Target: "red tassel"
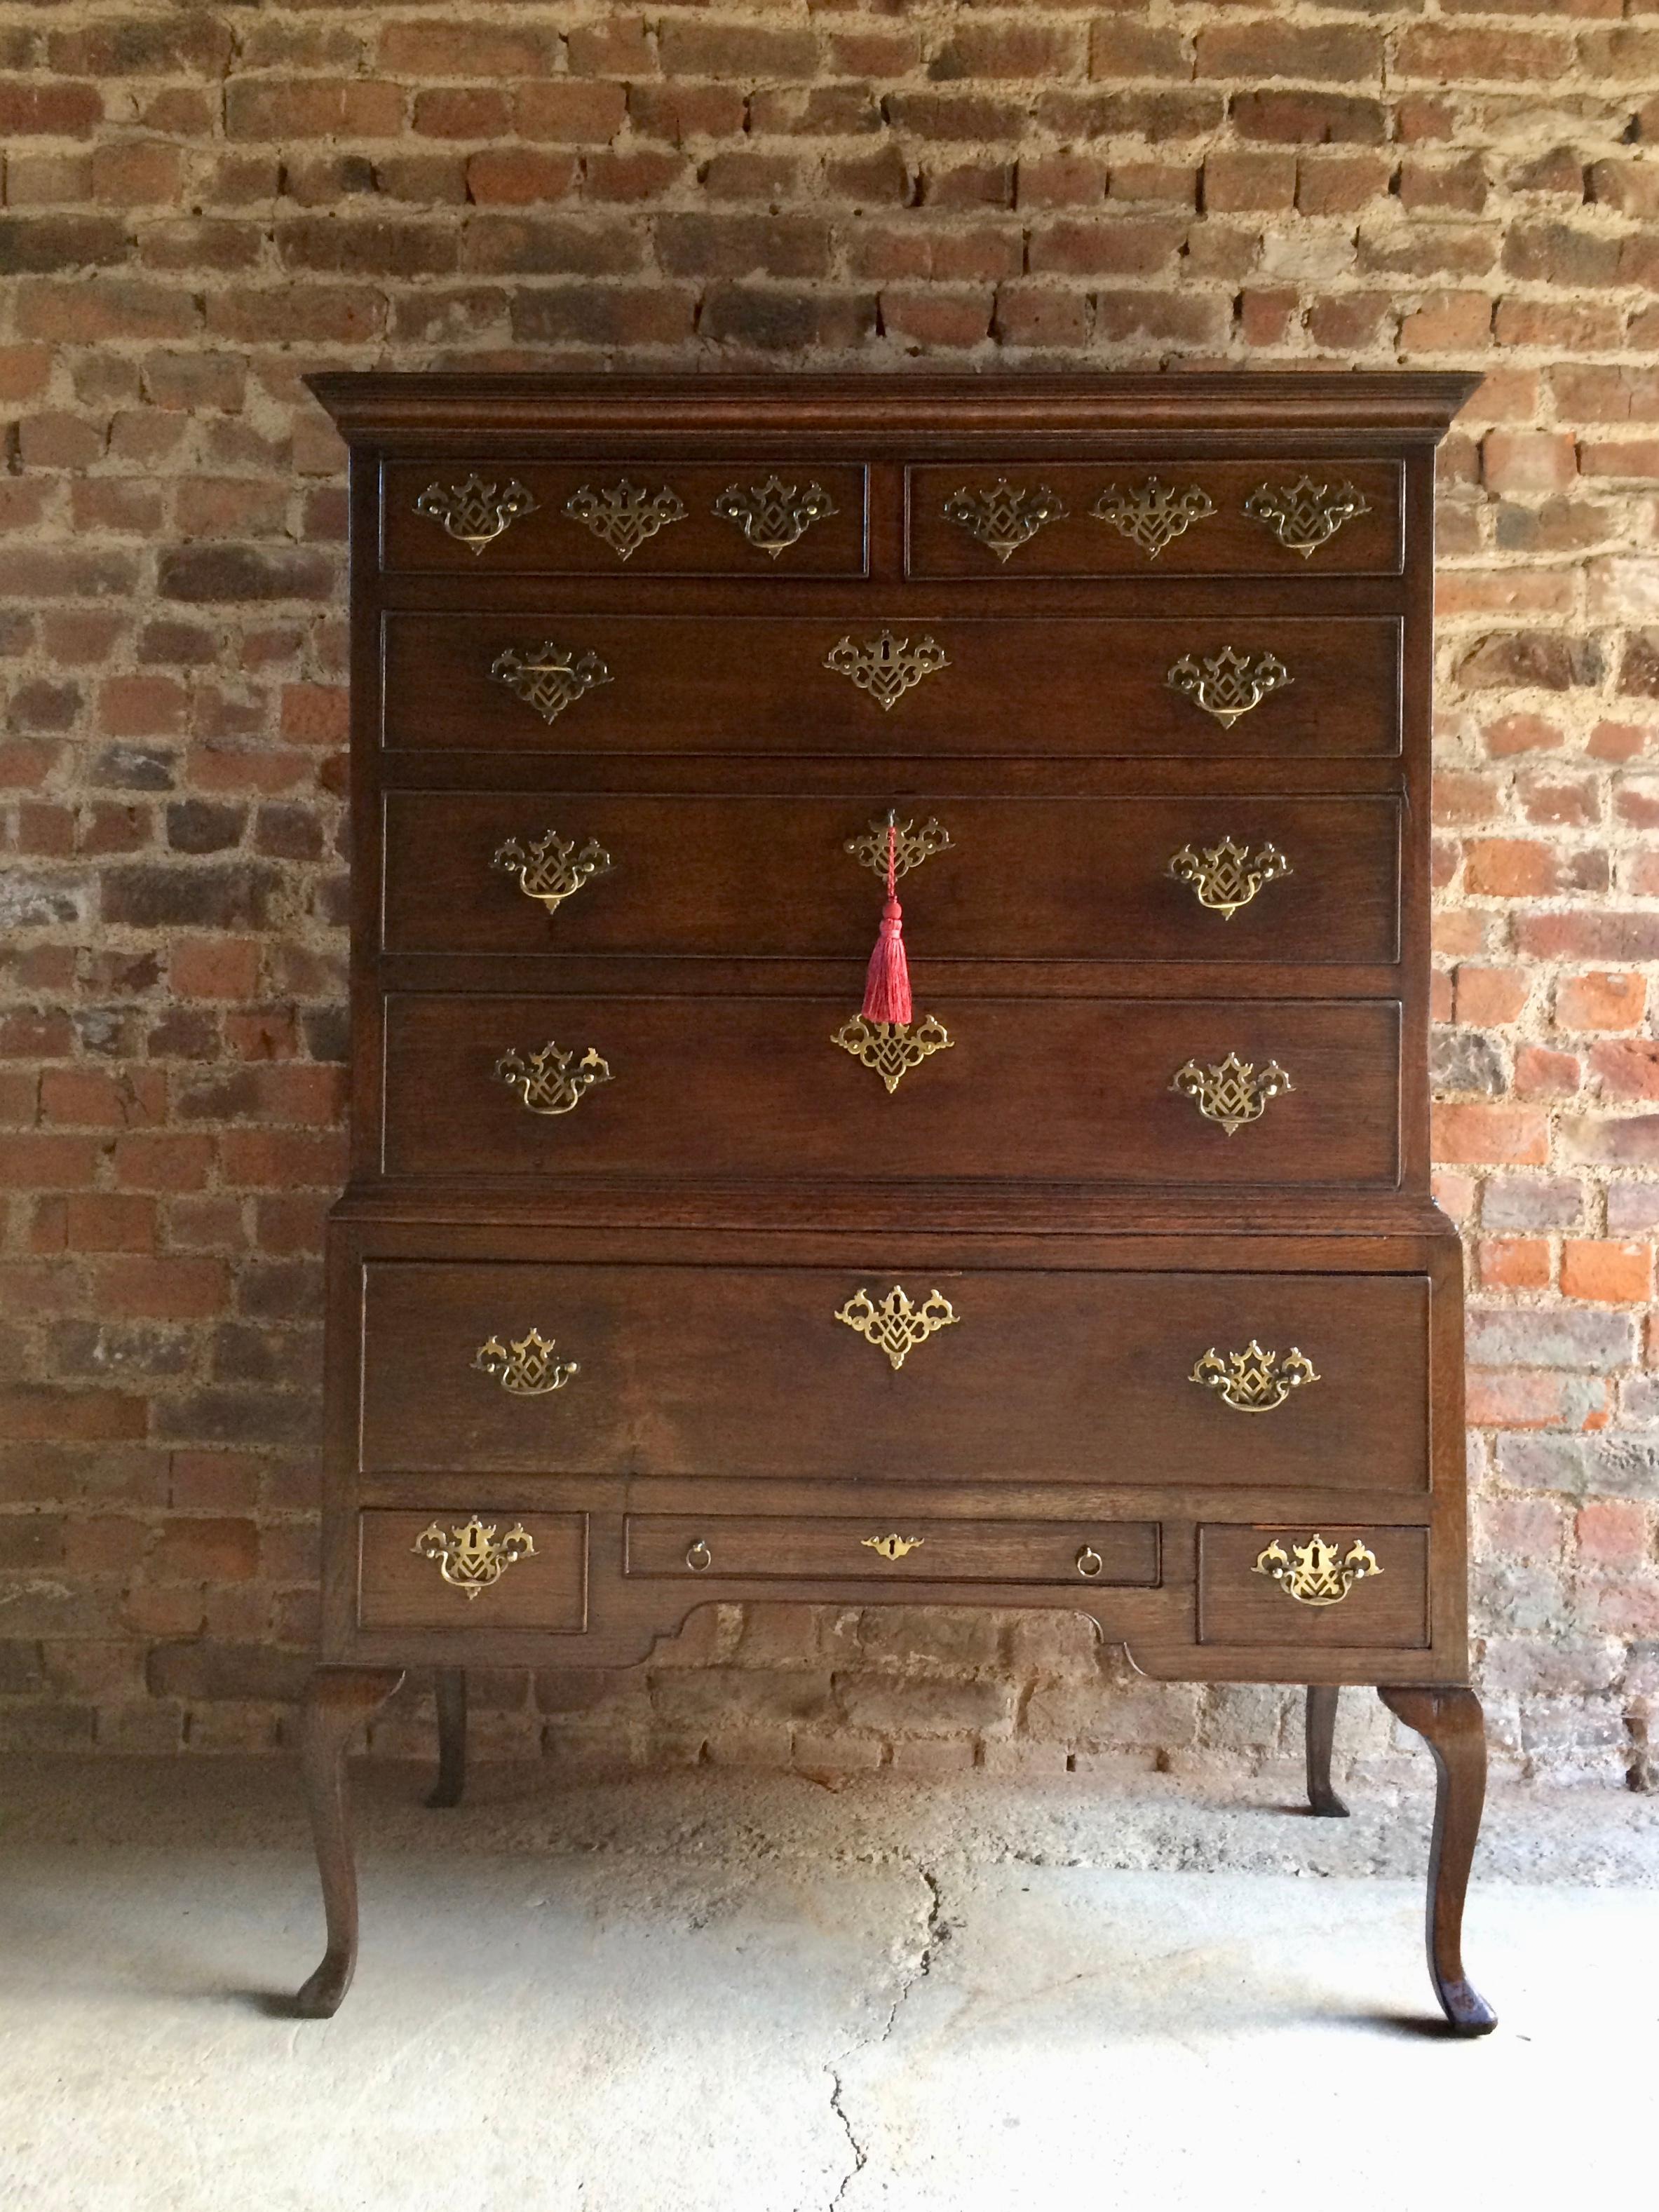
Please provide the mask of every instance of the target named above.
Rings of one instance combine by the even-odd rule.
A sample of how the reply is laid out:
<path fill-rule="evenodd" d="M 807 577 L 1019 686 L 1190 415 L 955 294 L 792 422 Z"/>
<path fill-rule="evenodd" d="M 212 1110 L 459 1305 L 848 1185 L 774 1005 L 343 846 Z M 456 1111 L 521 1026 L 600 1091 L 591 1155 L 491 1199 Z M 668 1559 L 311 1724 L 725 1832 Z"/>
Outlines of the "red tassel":
<path fill-rule="evenodd" d="M 886 885 L 887 895 L 877 942 L 868 966 L 862 1014 L 866 1020 L 908 1026 L 913 1019 L 913 1005 L 903 939 L 902 908 L 896 895 L 896 823 L 890 820 Z"/>

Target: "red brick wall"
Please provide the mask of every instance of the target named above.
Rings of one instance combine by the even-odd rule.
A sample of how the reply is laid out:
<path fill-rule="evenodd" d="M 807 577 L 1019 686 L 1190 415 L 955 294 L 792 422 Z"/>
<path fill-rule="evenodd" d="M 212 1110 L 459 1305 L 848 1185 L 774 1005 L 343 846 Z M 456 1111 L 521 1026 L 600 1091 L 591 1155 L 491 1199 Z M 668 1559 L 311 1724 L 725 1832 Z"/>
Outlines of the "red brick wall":
<path fill-rule="evenodd" d="M 1439 878 L 1443 1197 L 1469 1231 L 1480 1663 L 1504 1759 L 1528 1771 L 1655 1783 L 1645 1731 L 1659 1676 L 1659 1385 L 1645 1316 L 1659 1208 L 1659 1052 L 1650 1014 L 1659 952 L 1659 18 L 1611 0 L 992 5 L 788 0 L 719 5 L 182 5 L 1 3 L 0 763 L 6 794 L 0 1146 L 7 1194 L 0 1348 L 0 1724 L 22 1742 L 230 1746 L 276 1742 L 313 1626 L 319 1224 L 341 1160 L 342 456 L 297 379 L 318 366 L 957 365 L 1297 363 L 1479 367 L 1488 379 L 1446 452 Z M 711 1613 L 648 1671 L 488 1684 L 487 1741 L 581 1753 L 908 1765 L 1237 1760 L 1279 1739 L 1287 1707 L 1277 1693 L 1092 1687 L 1082 1638 L 1063 1621 Z"/>

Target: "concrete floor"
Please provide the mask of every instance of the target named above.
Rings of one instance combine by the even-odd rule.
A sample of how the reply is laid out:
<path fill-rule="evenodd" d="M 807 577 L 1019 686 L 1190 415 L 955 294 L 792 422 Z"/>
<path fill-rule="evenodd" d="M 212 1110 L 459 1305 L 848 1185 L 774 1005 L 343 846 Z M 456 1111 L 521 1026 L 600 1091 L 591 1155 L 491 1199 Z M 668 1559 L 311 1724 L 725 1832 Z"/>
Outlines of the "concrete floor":
<path fill-rule="evenodd" d="M 365 1948 L 357 1984 L 332 2023 L 285 2019 L 282 2002 L 316 1960 L 321 1921 L 291 1772 L 272 1762 L 20 1762 L 0 1772 L 0 1892 L 7 1917 L 0 2014 L 0 2201 L 46 2212 L 970 2212 L 1066 2203 L 1229 2212 L 1310 2197 L 1391 2212 L 1468 2200 L 1519 2212 L 1572 2201 L 1647 2201 L 1659 2011 L 1659 1802 L 1603 1793 L 1496 1802 L 1468 1916 L 1468 1960 L 1503 2018 L 1494 2037 L 1463 2045 L 1437 2033 L 1419 1948 L 1426 1793 L 1356 1801 L 1352 1821 L 1315 1822 L 1295 1810 L 1290 1776 L 1224 1805 L 1143 1777 L 1128 1796 L 1097 1783 L 908 1784 L 874 1777 L 830 1790 L 799 1779 L 708 1771 L 558 1791 L 549 1773 L 485 1768 L 459 1813 L 427 1814 L 407 1768 L 362 1773 Z"/>

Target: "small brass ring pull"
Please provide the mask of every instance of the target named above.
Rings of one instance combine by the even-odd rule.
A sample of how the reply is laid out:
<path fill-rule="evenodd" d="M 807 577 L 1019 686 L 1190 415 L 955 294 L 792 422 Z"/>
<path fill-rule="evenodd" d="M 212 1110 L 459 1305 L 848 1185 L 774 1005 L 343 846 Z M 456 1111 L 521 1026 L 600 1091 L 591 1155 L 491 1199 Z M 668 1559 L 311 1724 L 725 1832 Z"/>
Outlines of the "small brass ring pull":
<path fill-rule="evenodd" d="M 708 1571 L 712 1567 L 712 1554 L 706 1542 L 701 1539 L 696 1539 L 689 1546 L 685 1553 L 685 1564 L 692 1572 L 702 1573 Z"/>
<path fill-rule="evenodd" d="M 1078 1573 L 1085 1578 L 1092 1579 L 1098 1577 L 1103 1570 L 1103 1559 L 1091 1546 L 1085 1545 L 1078 1553 L 1075 1565 Z"/>

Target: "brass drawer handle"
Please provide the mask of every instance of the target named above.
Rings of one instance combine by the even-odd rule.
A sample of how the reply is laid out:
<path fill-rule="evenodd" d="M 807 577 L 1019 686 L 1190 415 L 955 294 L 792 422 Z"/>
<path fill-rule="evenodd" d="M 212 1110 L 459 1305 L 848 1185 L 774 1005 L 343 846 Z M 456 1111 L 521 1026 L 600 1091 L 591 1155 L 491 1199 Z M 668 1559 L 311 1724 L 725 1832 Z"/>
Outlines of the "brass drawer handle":
<path fill-rule="evenodd" d="M 1204 1117 L 1221 1124 L 1229 1138 L 1246 1125 L 1260 1119 L 1272 1099 L 1295 1088 L 1288 1074 L 1273 1060 L 1258 1067 L 1231 1053 L 1222 1063 L 1206 1066 L 1189 1060 L 1172 1078 L 1169 1089 L 1191 1098 Z"/>
<path fill-rule="evenodd" d="M 990 489 L 969 491 L 964 484 L 945 500 L 942 510 L 944 518 L 961 526 L 1004 564 L 1046 524 L 1066 518 L 1069 510 L 1047 484 L 1039 484 L 1034 492 L 1000 477 Z"/>
<path fill-rule="evenodd" d="M 497 1380 L 503 1390 L 513 1395 L 548 1395 L 561 1389 L 580 1370 L 579 1362 L 555 1360 L 556 1340 L 545 1339 L 532 1327 L 523 1338 L 505 1343 L 494 1334 L 478 1347 L 471 1366 Z"/>
<path fill-rule="evenodd" d="M 1199 484 L 1189 484 L 1177 490 L 1154 477 L 1125 492 L 1114 483 L 1103 491 L 1089 512 L 1096 519 L 1107 521 L 1154 560 L 1169 544 L 1185 532 L 1193 523 L 1214 514 L 1214 503 Z"/>
<path fill-rule="evenodd" d="M 701 1573 L 708 1571 L 712 1565 L 712 1554 L 707 1543 L 699 1537 L 689 1546 L 684 1555 L 686 1566 L 693 1572 Z"/>
<path fill-rule="evenodd" d="M 894 809 L 884 818 L 872 821 L 865 832 L 845 842 L 842 849 L 861 865 L 884 879 L 890 855 L 896 880 L 934 856 L 956 848 L 950 833 L 931 815 L 919 830 L 911 821 L 900 822 Z"/>
<path fill-rule="evenodd" d="M 872 1021 L 861 1013 L 849 1018 L 831 1036 L 830 1042 L 879 1076 L 890 1097 L 905 1074 L 935 1053 L 951 1048 L 954 1040 L 933 1014 L 909 1024 Z"/>
<path fill-rule="evenodd" d="M 1182 847 L 1170 860 L 1167 872 L 1170 877 L 1192 887 L 1200 905 L 1230 920 L 1237 910 L 1250 902 L 1263 887 L 1294 872 L 1287 859 L 1272 843 L 1262 844 L 1252 856 L 1247 846 L 1226 836 L 1216 846 L 1198 852 L 1189 844 Z"/>
<path fill-rule="evenodd" d="M 470 546 L 476 557 L 519 518 L 537 511 L 538 504 L 526 488 L 515 479 L 502 486 L 482 481 L 475 472 L 460 484 L 431 483 L 415 501 L 415 512 L 438 523 L 453 538 Z"/>
<path fill-rule="evenodd" d="M 1254 1339 L 1243 1350 L 1224 1355 L 1212 1346 L 1198 1358 L 1188 1377 L 1192 1382 L 1217 1391 L 1228 1407 L 1246 1413 L 1263 1413 L 1282 1406 L 1293 1390 L 1322 1380 L 1310 1362 L 1293 1346 L 1281 1362 L 1276 1351 L 1265 1351 Z"/>
<path fill-rule="evenodd" d="M 588 692 L 612 681 L 607 665 L 595 652 L 581 653 L 547 639 L 540 646 L 524 650 L 510 646 L 499 652 L 490 665 L 489 677 L 505 686 L 549 725 Z"/>
<path fill-rule="evenodd" d="M 595 1048 L 590 1048 L 572 1068 L 575 1048 L 562 1052 L 551 1039 L 544 1047 L 525 1056 L 512 1048 L 495 1063 L 494 1076 L 518 1092 L 524 1105 L 532 1112 L 544 1115 L 561 1115 L 573 1111 L 592 1087 L 612 1080 L 611 1069 Z"/>
<path fill-rule="evenodd" d="M 515 1523 L 498 1542 L 495 1524 L 484 1524 L 475 1513 L 464 1525 L 446 1531 L 436 1520 L 416 1539 L 411 1549 L 416 1554 L 437 1565 L 442 1579 L 471 1601 L 498 1583 L 508 1567 L 535 1554 L 534 1540 L 522 1525 Z"/>
<path fill-rule="evenodd" d="M 574 839 L 564 839 L 550 828 L 542 838 L 531 840 L 527 847 L 514 836 L 505 841 L 492 855 L 491 867 L 516 877 L 520 890 L 529 898 L 543 904 L 549 915 L 595 877 L 609 872 L 613 865 L 610 854 L 591 837 L 578 852 Z"/>
<path fill-rule="evenodd" d="M 1198 659 L 1187 654 L 1172 665 L 1166 675 L 1166 685 L 1191 701 L 1227 728 L 1273 693 L 1289 686 L 1293 681 L 1284 664 L 1273 653 L 1262 653 L 1254 659 L 1228 645 L 1215 655 Z"/>
<path fill-rule="evenodd" d="M 566 517 L 586 527 L 625 562 L 643 544 L 665 527 L 685 519 L 687 511 L 678 495 L 667 485 L 653 493 L 623 478 L 618 484 L 596 491 L 585 483 L 565 501 L 563 511 Z"/>
<path fill-rule="evenodd" d="M 894 1533 L 884 1535 L 869 1537 L 860 1540 L 861 1547 L 871 1549 L 890 1563 L 902 1559 L 926 1542 L 926 1538 L 907 1538 Z"/>
<path fill-rule="evenodd" d="M 1340 1602 L 1356 1583 L 1383 1571 L 1372 1552 L 1358 1539 L 1339 1563 L 1337 1547 L 1316 1533 L 1305 1544 L 1292 1544 L 1290 1556 L 1276 1540 L 1259 1553 L 1252 1571 L 1272 1577 L 1294 1601 L 1320 1607 Z"/>
<path fill-rule="evenodd" d="M 1262 522 L 1285 548 L 1306 559 L 1334 536 L 1346 521 L 1373 511 L 1354 485 L 1346 480 L 1340 483 L 1316 483 L 1304 473 L 1294 484 L 1274 486 L 1263 483 L 1243 502 L 1244 514 Z"/>
<path fill-rule="evenodd" d="M 802 490 L 794 484 L 785 484 L 774 473 L 763 483 L 744 488 L 733 483 L 715 499 L 713 510 L 716 516 L 733 523 L 749 543 L 775 561 L 783 551 L 797 542 L 814 522 L 831 518 L 840 512 L 820 484 L 813 481 Z"/>
<path fill-rule="evenodd" d="M 824 657 L 823 666 L 848 678 L 885 711 L 890 711 L 905 694 L 928 676 L 951 665 L 944 650 L 931 635 L 922 635 L 913 647 L 908 637 L 897 637 L 890 629 L 884 629 L 877 638 L 856 645 L 849 635 L 842 637 Z"/>
<path fill-rule="evenodd" d="M 1091 1546 L 1086 1545 L 1077 1553 L 1076 1570 L 1080 1577 L 1091 1579 L 1098 1577 L 1103 1573 L 1104 1562 L 1101 1555 Z"/>
<path fill-rule="evenodd" d="M 886 1357 L 895 1372 L 901 1368 L 910 1352 L 940 1330 L 959 1321 L 949 1301 L 935 1289 L 918 1309 L 899 1285 L 896 1285 L 878 1305 L 863 1288 L 836 1313 L 836 1318 L 860 1334 Z"/>

